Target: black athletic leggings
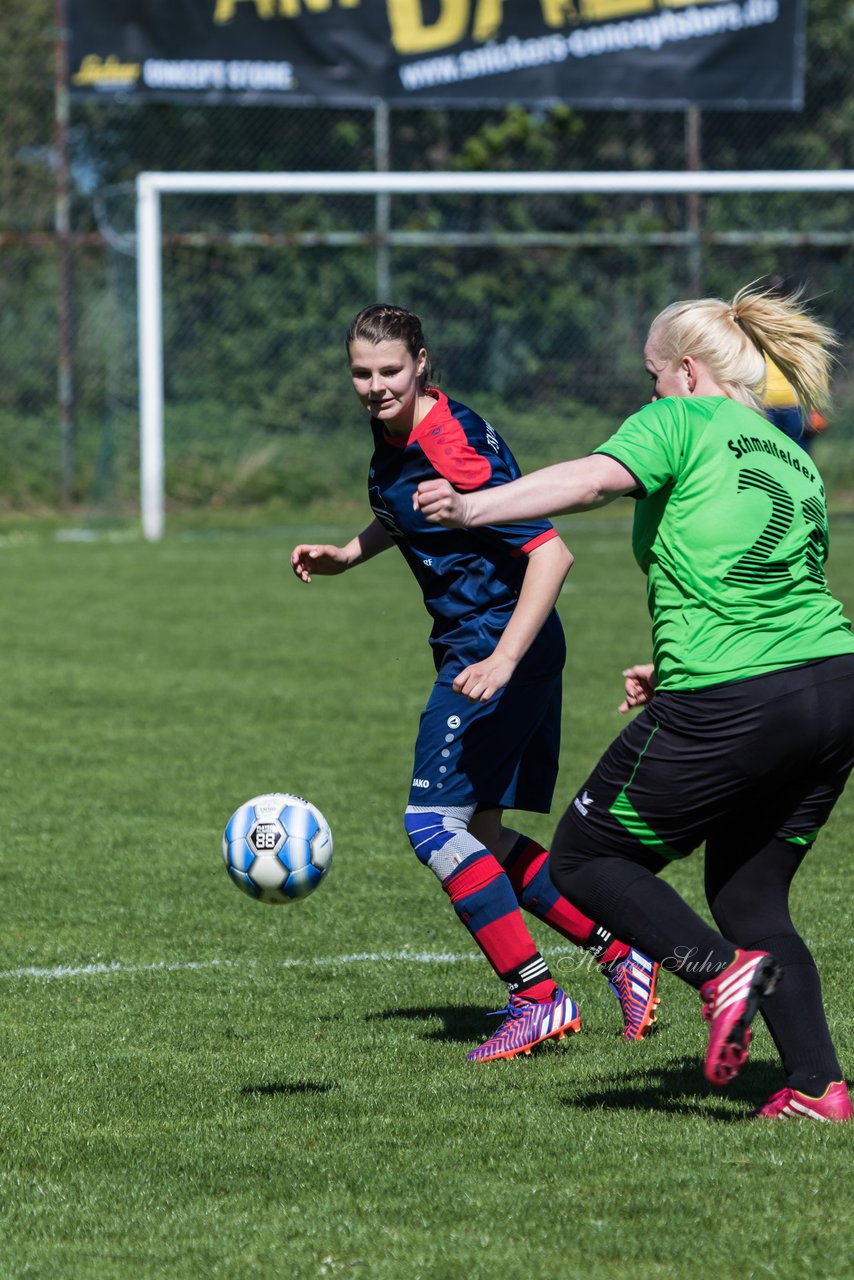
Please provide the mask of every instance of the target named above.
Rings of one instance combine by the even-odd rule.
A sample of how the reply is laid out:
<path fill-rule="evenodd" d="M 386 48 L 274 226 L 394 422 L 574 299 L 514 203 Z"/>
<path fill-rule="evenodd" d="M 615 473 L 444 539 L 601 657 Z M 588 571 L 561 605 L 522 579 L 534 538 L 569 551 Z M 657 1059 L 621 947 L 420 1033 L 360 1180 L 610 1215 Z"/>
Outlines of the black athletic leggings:
<path fill-rule="evenodd" d="M 562 846 L 559 826 L 553 846 L 551 876 L 561 893 L 620 937 L 633 943 L 697 989 L 733 960 L 734 948 L 770 951 L 783 967 L 783 980 L 761 1011 L 781 1058 L 788 1086 L 818 1097 L 829 1083 L 843 1078 L 825 1016 L 819 976 L 813 957 L 791 919 L 788 902 L 790 885 L 807 849 L 776 837 L 746 861 L 707 854 L 706 889 L 711 911 L 720 933 L 704 922 L 652 868 L 622 857 L 572 858 Z M 554 849 L 558 849 L 559 871 L 555 872 Z"/>
<path fill-rule="evenodd" d="M 662 700 L 655 715 L 651 708 L 614 742 L 559 823 L 552 845 L 549 872 L 558 890 L 580 908 L 698 989 L 732 961 L 735 948 L 770 951 L 783 966 L 783 981 L 762 1012 L 784 1064 L 788 1085 L 815 1095 L 842 1076 L 823 1010 L 820 983 L 814 960 L 790 917 L 789 886 L 809 847 L 811 831 L 827 817 L 854 761 L 853 659 L 845 656 L 687 699 Z M 706 894 L 718 931 L 705 922 L 658 873 L 669 864 L 656 850 L 664 846 L 685 853 L 706 839 Z M 644 820 L 634 826 L 611 816 L 622 794 L 630 803 L 622 807 Z M 710 817 L 703 809 L 714 783 L 716 812 Z M 726 735 L 709 733 L 725 718 Z M 736 805 L 731 796 L 743 787 Z"/>

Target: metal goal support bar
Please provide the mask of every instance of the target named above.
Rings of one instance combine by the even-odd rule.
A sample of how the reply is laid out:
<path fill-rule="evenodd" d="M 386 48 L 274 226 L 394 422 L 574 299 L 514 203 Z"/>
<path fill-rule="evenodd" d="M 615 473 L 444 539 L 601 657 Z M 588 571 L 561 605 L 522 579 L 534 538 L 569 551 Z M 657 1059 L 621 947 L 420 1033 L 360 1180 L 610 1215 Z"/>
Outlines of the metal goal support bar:
<path fill-rule="evenodd" d="M 766 171 L 555 172 L 411 172 L 295 172 L 291 173 L 141 172 L 136 181 L 137 276 L 141 512 L 143 536 L 153 542 L 163 537 L 165 522 L 164 489 L 164 458 L 161 197 L 170 194 L 323 194 L 338 195 L 475 194 L 718 194 L 732 192 L 854 192 L 854 170 L 823 170 L 801 171 L 770 170 Z"/>

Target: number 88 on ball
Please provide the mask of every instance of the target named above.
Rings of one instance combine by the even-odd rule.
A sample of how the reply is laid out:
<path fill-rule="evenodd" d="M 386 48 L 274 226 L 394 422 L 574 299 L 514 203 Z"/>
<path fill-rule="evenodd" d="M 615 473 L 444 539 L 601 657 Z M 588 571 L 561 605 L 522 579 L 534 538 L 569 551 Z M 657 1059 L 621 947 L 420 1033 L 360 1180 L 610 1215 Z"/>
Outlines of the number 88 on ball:
<path fill-rule="evenodd" d="M 222 852 L 228 874 L 235 885 L 250 896 L 260 901 L 276 904 L 287 903 L 306 897 L 316 889 L 328 872 L 332 860 L 333 844 L 330 829 L 322 813 L 306 799 L 287 793 L 269 793 L 252 798 L 240 806 L 228 821 L 223 835 Z"/>

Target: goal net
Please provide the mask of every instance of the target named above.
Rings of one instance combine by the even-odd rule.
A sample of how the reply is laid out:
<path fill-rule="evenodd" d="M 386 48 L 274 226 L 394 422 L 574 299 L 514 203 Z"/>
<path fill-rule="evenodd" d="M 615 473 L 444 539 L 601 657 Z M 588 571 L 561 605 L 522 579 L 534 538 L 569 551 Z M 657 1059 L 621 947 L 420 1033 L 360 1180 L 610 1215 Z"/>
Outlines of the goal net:
<path fill-rule="evenodd" d="M 854 339 L 854 173 L 848 171 L 735 173 L 142 173 L 135 186 L 135 226 L 110 234 L 117 254 L 136 264 L 138 392 L 142 522 L 146 538 L 161 538 L 169 505 L 323 504 L 361 497 L 367 450 L 363 424 L 347 380 L 343 336 L 352 314 L 379 299 L 403 304 L 420 313 L 442 386 L 496 422 L 525 468 L 586 451 L 648 395 L 641 354 L 649 319 L 670 300 L 710 293 L 726 297 L 748 281 L 779 276 L 804 290 L 849 346 Z M 834 466 L 854 468 L 854 392 L 840 376 L 832 433 Z"/>

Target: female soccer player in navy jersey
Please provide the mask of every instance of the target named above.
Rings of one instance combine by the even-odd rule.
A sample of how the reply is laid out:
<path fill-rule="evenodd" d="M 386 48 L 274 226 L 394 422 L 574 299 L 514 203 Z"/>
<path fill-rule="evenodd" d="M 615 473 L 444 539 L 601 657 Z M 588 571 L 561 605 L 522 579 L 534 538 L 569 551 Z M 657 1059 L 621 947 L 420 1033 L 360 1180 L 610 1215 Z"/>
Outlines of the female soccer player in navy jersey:
<path fill-rule="evenodd" d="M 540 520 L 468 532 L 437 527 L 414 509 L 413 496 L 420 481 L 443 476 L 467 492 L 502 484 L 520 475 L 518 466 L 503 440 L 484 419 L 431 386 L 428 357 L 420 320 L 413 312 L 379 303 L 362 310 L 351 323 L 346 338 L 352 384 L 371 421 L 375 447 L 369 470 L 369 496 L 375 519 L 344 546 L 298 544 L 290 560 L 301 581 L 346 571 L 397 545 L 419 584 L 433 624 L 430 638 L 437 677 L 420 723 L 405 828 L 418 859 L 436 874 L 457 913 L 511 994 L 500 1029 L 466 1056 L 473 1063 L 527 1053 L 536 1044 L 580 1029 L 577 1006 L 556 984 L 523 919 L 519 904 L 595 956 L 621 1004 L 625 1040 L 640 1040 L 655 1019 L 657 965 L 582 914 L 556 892 L 548 874 L 546 850 L 526 836 L 502 824 L 505 808 L 549 812 L 558 768 L 564 636 L 554 605 L 573 559 L 550 523 Z"/>
<path fill-rule="evenodd" d="M 557 464 L 497 489 L 458 494 L 442 479 L 421 484 L 415 502 L 428 519 L 468 528 L 602 506 L 622 494 L 636 497 L 634 551 L 647 578 L 655 663 L 628 670 L 624 709 L 644 707 L 603 756 L 557 827 L 550 870 L 560 891 L 701 991 L 709 1032 L 705 1074 L 715 1085 L 727 1084 L 746 1058 L 753 1018 L 760 1007 L 783 1063 L 786 1085 L 755 1113 L 766 1118 L 805 1117 L 826 1122 L 851 1120 L 852 1107 L 826 1021 L 816 963 L 791 920 L 788 900 L 791 881 L 841 793 L 854 763 L 854 635 L 823 575 L 828 535 L 824 487 L 813 461 L 762 414 L 766 354 L 785 373 L 806 409 L 823 404 L 834 337 L 793 299 L 745 288 L 730 302 L 712 298 L 675 303 L 653 320 L 644 352 L 654 398 L 588 458 Z M 720 933 L 706 924 L 656 873 L 705 842 L 706 894 Z"/>

